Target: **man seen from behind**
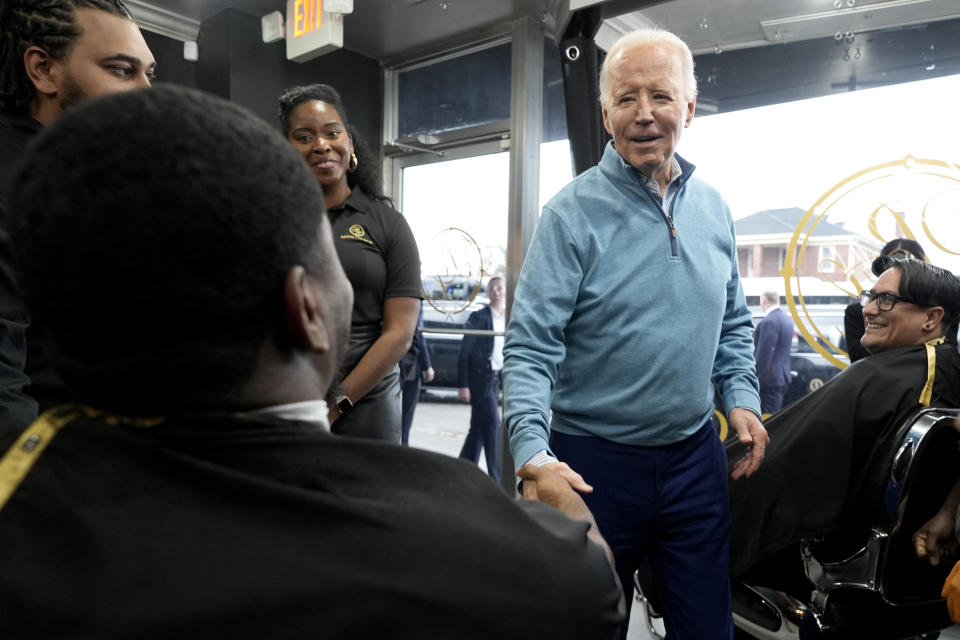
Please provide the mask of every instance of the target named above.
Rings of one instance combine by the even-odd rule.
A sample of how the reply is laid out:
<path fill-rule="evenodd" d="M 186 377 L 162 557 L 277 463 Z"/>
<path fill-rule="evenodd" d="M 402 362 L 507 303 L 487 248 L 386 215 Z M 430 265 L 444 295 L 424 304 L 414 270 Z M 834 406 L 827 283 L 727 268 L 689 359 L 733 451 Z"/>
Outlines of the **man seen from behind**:
<path fill-rule="evenodd" d="M 99 98 L 70 111 L 38 136 L 16 176 L 10 223 L 19 280 L 31 310 L 48 328 L 58 370 L 78 403 L 51 409 L 21 434 L 0 438 L 0 638 L 318 637 L 331 638 L 611 638 L 623 617 L 623 599 L 592 517 L 577 494 L 549 469 L 526 469 L 557 507 L 512 500 L 471 465 L 430 452 L 330 434 L 325 400 L 349 331 L 353 292 L 335 252 L 319 186 L 300 156 L 278 132 L 250 112 L 213 96 L 181 88 L 167 87 Z"/>

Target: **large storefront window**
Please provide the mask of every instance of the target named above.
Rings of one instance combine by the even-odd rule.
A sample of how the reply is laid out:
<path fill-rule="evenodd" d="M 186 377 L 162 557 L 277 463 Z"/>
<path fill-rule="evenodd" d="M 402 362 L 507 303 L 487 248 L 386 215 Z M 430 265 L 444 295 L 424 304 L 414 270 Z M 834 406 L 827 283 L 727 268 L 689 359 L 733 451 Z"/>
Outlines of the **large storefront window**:
<path fill-rule="evenodd" d="M 697 166 L 697 175 L 717 187 L 729 204 L 736 223 L 742 280 L 749 304 L 759 305 L 759 294 L 772 289 L 784 296 L 798 330 L 795 348 L 817 372 L 804 381 L 804 393 L 812 390 L 848 364 L 842 309 L 876 281 L 869 267 L 885 242 L 901 237 L 919 240 L 933 263 L 960 273 L 960 245 L 955 240 L 960 229 L 960 156 L 954 142 L 960 138 L 960 122 L 946 115 L 946 106 L 960 101 L 960 48 L 954 36 L 960 32 L 960 21 L 953 20 L 915 27 L 697 56 L 701 107 L 681 142 L 678 152 Z"/>
<path fill-rule="evenodd" d="M 422 154 L 410 153 L 395 159 L 402 211 L 411 226 L 420 249 L 424 295 L 424 331 L 435 374 L 423 397 L 430 402 L 414 415 L 411 444 L 457 456 L 470 421 L 471 406 L 458 402 L 458 360 L 467 318 L 490 302 L 485 289 L 491 278 L 507 276 L 508 215 L 510 192 L 510 91 L 511 43 L 504 43 L 397 73 L 398 113 L 396 127 L 399 148 L 432 148 Z M 566 132 L 560 52 L 550 40 L 544 38 L 543 103 L 539 181 L 539 208 L 573 177 Z"/>

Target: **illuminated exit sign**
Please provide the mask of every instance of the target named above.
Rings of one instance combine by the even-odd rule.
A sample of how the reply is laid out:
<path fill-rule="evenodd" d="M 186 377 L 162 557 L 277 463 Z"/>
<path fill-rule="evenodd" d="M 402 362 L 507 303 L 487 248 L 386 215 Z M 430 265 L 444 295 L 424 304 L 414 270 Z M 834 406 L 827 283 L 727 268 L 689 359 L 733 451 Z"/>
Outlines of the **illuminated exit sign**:
<path fill-rule="evenodd" d="M 331 4 L 330 0 L 287 0 L 286 21 L 286 53 L 289 60 L 303 62 L 314 58 L 343 46 L 343 29 L 342 14 L 329 11 Z"/>

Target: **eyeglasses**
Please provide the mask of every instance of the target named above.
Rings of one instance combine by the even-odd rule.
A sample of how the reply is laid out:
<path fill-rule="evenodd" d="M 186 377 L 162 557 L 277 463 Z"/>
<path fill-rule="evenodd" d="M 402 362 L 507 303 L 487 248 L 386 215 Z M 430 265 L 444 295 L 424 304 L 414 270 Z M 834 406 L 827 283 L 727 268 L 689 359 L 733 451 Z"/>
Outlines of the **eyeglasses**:
<path fill-rule="evenodd" d="M 892 310 L 897 302 L 901 301 L 924 307 L 929 306 L 920 302 L 889 292 L 884 292 L 878 293 L 873 290 L 864 290 L 860 293 L 859 300 L 862 307 L 866 307 L 871 301 L 876 300 L 879 310 L 886 312 Z"/>

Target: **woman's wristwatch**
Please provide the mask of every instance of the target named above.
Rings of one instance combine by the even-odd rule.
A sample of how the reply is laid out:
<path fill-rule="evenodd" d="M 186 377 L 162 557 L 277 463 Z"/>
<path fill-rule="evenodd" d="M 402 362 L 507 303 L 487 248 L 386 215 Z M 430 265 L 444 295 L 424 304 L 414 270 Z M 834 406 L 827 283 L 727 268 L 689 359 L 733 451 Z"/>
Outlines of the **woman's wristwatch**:
<path fill-rule="evenodd" d="M 342 395 L 336 398 L 336 405 L 341 415 L 346 415 L 354 406 L 353 402 L 351 401 L 349 397 L 345 395 Z"/>

